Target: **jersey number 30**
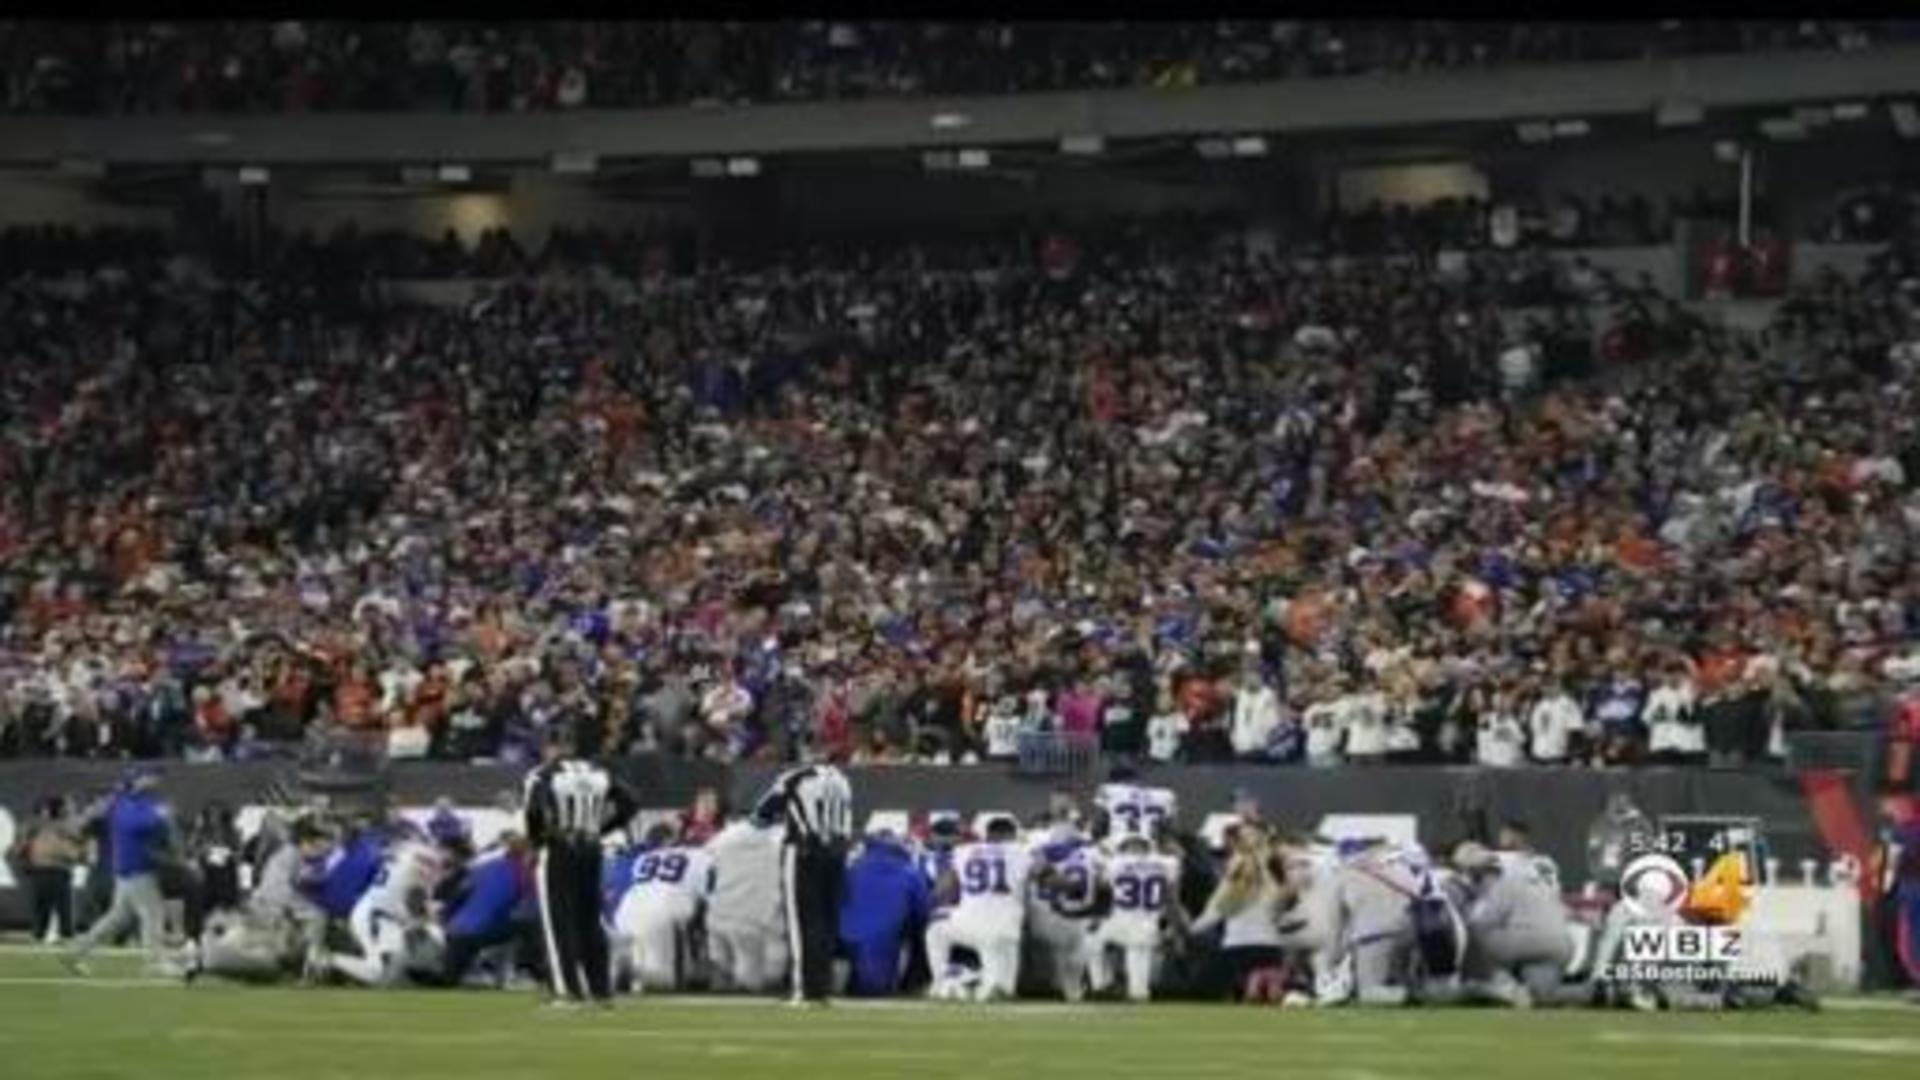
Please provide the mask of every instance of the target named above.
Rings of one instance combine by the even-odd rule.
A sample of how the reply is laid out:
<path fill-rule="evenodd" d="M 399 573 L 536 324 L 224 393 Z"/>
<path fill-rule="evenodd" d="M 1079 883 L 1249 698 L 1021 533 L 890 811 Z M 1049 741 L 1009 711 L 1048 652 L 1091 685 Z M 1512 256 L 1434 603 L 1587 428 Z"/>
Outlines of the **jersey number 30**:
<path fill-rule="evenodd" d="M 1120 910 L 1134 910 L 1157 911 L 1164 907 L 1167 899 L 1167 881 L 1159 877 L 1141 877 L 1126 875 L 1114 879 L 1114 906 Z"/>

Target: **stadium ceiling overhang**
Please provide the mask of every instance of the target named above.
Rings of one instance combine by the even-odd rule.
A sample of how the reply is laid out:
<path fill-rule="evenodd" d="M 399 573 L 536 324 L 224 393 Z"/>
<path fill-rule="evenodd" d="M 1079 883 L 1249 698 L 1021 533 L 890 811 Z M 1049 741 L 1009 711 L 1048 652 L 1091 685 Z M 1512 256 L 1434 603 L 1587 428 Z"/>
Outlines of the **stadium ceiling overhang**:
<path fill-rule="evenodd" d="M 1798 53 L 1518 67 L 1481 72 L 1398 73 L 1174 90 L 1136 90 L 730 107 L 497 114 L 148 115 L 124 117 L 0 117 L 0 165 L 37 166 L 79 160 L 118 164 L 283 165 L 454 161 L 478 164 L 541 164 L 571 155 L 603 160 L 977 146 L 1057 145 L 1065 138 L 1099 136 L 1106 140 L 1249 133 L 1273 135 L 1429 125 L 1632 116 L 1684 118 L 1736 110 L 1826 102 L 1911 98 L 1920 93 L 1920 46 L 1853 52 Z"/>

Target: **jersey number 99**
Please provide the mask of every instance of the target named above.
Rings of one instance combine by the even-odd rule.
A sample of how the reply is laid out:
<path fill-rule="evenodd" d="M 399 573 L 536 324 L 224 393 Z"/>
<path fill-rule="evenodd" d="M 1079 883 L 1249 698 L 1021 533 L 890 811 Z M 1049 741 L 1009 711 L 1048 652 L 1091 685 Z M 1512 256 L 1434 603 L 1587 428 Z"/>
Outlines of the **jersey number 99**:
<path fill-rule="evenodd" d="M 635 866 L 633 880 L 637 884 L 656 882 L 671 885 L 680 883 L 688 870 L 688 862 L 685 856 L 677 853 L 664 854 L 649 854 L 641 857 Z"/>

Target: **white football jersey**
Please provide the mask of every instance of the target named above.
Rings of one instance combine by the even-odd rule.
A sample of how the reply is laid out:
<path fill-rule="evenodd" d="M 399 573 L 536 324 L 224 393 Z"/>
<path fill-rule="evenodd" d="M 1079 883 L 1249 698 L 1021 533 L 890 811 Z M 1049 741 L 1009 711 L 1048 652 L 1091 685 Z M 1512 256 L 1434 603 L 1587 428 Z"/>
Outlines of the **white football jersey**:
<path fill-rule="evenodd" d="M 1316 703 L 1305 710 L 1302 717 L 1306 732 L 1306 754 L 1310 759 L 1321 760 L 1335 758 L 1340 752 L 1342 742 L 1345 736 L 1346 712 L 1342 699 Z"/>
<path fill-rule="evenodd" d="M 631 893 L 643 907 L 689 915 L 707 895 L 713 882 L 713 859 L 704 849 L 674 845 L 647 852 L 634 861 Z"/>
<path fill-rule="evenodd" d="M 1023 718 L 1016 712 L 995 711 L 988 716 L 984 725 L 987 757 L 993 759 L 1011 759 L 1017 756 L 1019 751 L 1019 736 L 1023 728 Z"/>
<path fill-rule="evenodd" d="M 1524 761 L 1526 735 L 1524 727 L 1518 717 L 1508 713 L 1498 713 L 1487 719 L 1476 731 L 1476 756 L 1480 764 L 1492 767 L 1515 767 Z"/>
<path fill-rule="evenodd" d="M 1352 695 L 1343 699 L 1344 709 L 1343 725 L 1347 734 L 1346 752 L 1355 756 L 1378 756 L 1390 751 L 1388 710 L 1385 696 L 1377 691 Z"/>
<path fill-rule="evenodd" d="M 708 844 L 705 851 L 713 871 L 713 889 L 708 899 L 710 922 L 751 927 L 780 927 L 784 925 L 781 877 L 781 837 L 779 829 L 758 827 L 749 822 L 737 821 L 723 828 Z"/>
<path fill-rule="evenodd" d="M 1503 876 L 1524 882 L 1559 899 L 1561 894 L 1560 878 L 1557 863 L 1549 856 L 1533 852 L 1498 851 L 1497 855 Z"/>
<path fill-rule="evenodd" d="M 1036 868 L 1030 891 L 1030 903 L 1069 917 L 1081 916 L 1091 909 L 1097 896 L 1097 885 L 1103 872 L 1102 860 L 1097 848 L 1082 842 L 1053 860 L 1047 857 L 1048 844 L 1043 841 L 1032 846 L 1031 856 L 1034 866 L 1051 868 L 1057 879 L 1051 884 L 1042 884 Z"/>
<path fill-rule="evenodd" d="M 399 914 L 408 911 L 408 897 L 418 892 L 431 890 L 439 878 L 442 867 L 441 854 L 432 845 L 415 840 L 403 840 L 388 850 L 380 868 L 364 899 L 377 910 Z"/>
<path fill-rule="evenodd" d="M 1110 844 L 1129 836 L 1137 836 L 1154 839 L 1158 826 L 1172 823 L 1177 815 L 1177 797 L 1170 789 L 1111 783 L 1100 786 L 1096 798 L 1096 804 L 1107 812 L 1110 821 L 1106 840 Z"/>
<path fill-rule="evenodd" d="M 981 842 L 962 846 L 954 852 L 952 867 L 959 881 L 960 895 L 954 915 L 1020 926 L 1024 920 L 1024 905 L 1034 859 L 1027 849 L 1016 843 Z"/>
<path fill-rule="evenodd" d="M 1390 843 L 1357 850 L 1344 860 L 1346 866 L 1362 870 L 1367 877 L 1411 896 L 1425 895 L 1433 886 L 1432 862 L 1427 852 L 1421 846 Z"/>
<path fill-rule="evenodd" d="M 1112 911 L 1108 921 L 1114 929 L 1131 928 L 1139 936 L 1157 934 L 1167 911 L 1178 903 L 1179 861 L 1171 856 L 1156 854 L 1118 856 L 1105 863 L 1105 878 L 1112 892 Z"/>
<path fill-rule="evenodd" d="M 1335 846 L 1315 843 L 1301 850 L 1288 852 L 1284 861 L 1289 880 L 1299 879 L 1306 888 L 1334 882 L 1341 860 Z"/>
<path fill-rule="evenodd" d="M 1191 727 L 1184 713 L 1175 711 L 1151 717 L 1147 726 L 1147 740 L 1150 757 L 1159 762 L 1172 762 L 1178 757 L 1183 739 Z"/>

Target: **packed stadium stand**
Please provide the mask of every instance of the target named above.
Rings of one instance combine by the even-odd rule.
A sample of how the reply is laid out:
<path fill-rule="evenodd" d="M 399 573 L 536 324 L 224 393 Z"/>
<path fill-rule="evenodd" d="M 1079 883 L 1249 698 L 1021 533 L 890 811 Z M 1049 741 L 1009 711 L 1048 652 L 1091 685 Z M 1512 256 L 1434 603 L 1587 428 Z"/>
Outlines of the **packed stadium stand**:
<path fill-rule="evenodd" d="M 1920 19 L 460 20 L 0 19 L 0 1037 L 10 1076 L 335 1076 L 342 1051 L 385 1075 L 629 1075 L 769 1075 L 1348 1076 L 1717 1075 L 1799 1063 L 1893 1069 L 1920 1050 L 1889 990 L 1920 981 Z M 1303 1009 L 1420 1006 L 1394 1019 L 1131 1008 L 1166 998 Z M 1492 1020 L 1453 1004 L 1620 1010 L 1605 1022 Z M 838 996 L 911 1000 L 818 1012 Z"/>
<path fill-rule="evenodd" d="M 0 299 L 0 754 L 219 758 L 285 755 L 337 728 L 367 733 L 397 756 L 527 761 L 547 728 L 584 722 L 603 749 L 742 760 L 965 761 L 1011 757 L 1022 733 L 1066 733 L 1119 756 L 1161 761 L 1587 763 L 1777 759 L 1793 731 L 1878 725 L 1914 670 L 1920 603 L 1911 569 L 1917 469 L 1912 175 L 1870 163 L 1908 137 L 1912 105 L 1823 102 L 1787 136 L 1759 105 L 1690 128 L 1653 115 L 1532 132 L 1513 123 L 1304 137 L 1292 156 L 1243 131 L 1068 149 L 859 152 L 703 161 L 427 162 L 395 171 L 323 145 L 303 165 L 69 158 L 11 171 Z M 1458 69 L 1904 46 L 1910 23 L 1810 23 L 512 24 L 0 23 L 9 113 L 76 113 L 75 125 L 173 112 L 535 110 L 1151 87 Z M 1799 240 L 1846 247 L 1846 265 L 1818 271 L 1791 261 Z"/>

